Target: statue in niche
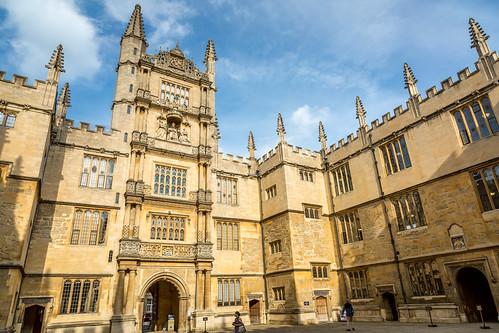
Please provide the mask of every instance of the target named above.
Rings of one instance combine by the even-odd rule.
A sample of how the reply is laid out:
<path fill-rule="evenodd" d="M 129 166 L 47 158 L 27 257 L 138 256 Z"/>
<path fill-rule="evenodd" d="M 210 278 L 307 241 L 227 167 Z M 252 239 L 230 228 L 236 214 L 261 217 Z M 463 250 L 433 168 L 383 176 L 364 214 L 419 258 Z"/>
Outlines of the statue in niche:
<path fill-rule="evenodd" d="M 166 139 L 167 133 L 167 123 L 166 119 L 159 117 L 158 120 L 158 128 L 156 132 L 158 138 L 161 139 Z"/>
<path fill-rule="evenodd" d="M 182 142 L 190 142 L 186 128 L 182 128 L 179 136 L 179 141 Z"/>
<path fill-rule="evenodd" d="M 173 141 L 177 141 L 179 140 L 179 136 L 177 128 L 176 128 L 174 123 L 172 122 L 168 128 L 167 140 Z"/>

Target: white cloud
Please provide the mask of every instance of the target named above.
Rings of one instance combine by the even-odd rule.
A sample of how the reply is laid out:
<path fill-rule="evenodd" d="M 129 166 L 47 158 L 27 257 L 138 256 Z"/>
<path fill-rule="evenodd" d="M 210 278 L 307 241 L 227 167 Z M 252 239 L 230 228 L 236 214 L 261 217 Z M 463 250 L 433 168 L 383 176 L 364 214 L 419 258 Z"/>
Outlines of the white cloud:
<path fill-rule="evenodd" d="M 46 74 L 44 66 L 48 63 L 52 52 L 58 44 L 63 44 L 64 48 L 66 72 L 64 76 L 64 80 L 79 78 L 91 79 L 101 66 L 101 61 L 99 57 L 99 48 L 100 44 L 97 30 L 91 20 L 80 12 L 73 0 L 64 1 L 52 0 L 33 0 L 27 1 L 7 0 L 0 3 L 0 7 L 6 9 L 7 17 L 0 27 L 13 33 L 8 35 L 7 39 L 14 53 L 8 57 L 13 66 L 17 67 L 26 75 L 34 75 L 38 78 L 44 79 Z"/>
<path fill-rule="evenodd" d="M 290 125 L 286 126 L 286 121 L 284 118 L 285 126 L 287 130 L 288 138 L 287 140 L 294 144 L 300 145 L 303 143 L 311 144 L 312 142 L 317 140 L 318 134 L 318 125 L 320 120 L 324 122 L 332 119 L 332 112 L 329 107 L 321 106 L 312 106 L 305 104 L 294 110 L 291 114 L 291 120 Z"/>
<path fill-rule="evenodd" d="M 182 1 L 174 0 L 148 0 L 141 3 L 142 13 L 147 24 L 152 27 L 153 31 L 146 31 L 146 37 L 150 45 L 154 47 L 172 47 L 176 40 L 180 40 L 189 34 L 192 30 L 191 25 L 185 21 L 196 14 L 195 10 Z M 105 0 L 104 4 L 107 13 L 114 19 L 121 22 L 128 22 L 129 19 L 137 0 Z"/>

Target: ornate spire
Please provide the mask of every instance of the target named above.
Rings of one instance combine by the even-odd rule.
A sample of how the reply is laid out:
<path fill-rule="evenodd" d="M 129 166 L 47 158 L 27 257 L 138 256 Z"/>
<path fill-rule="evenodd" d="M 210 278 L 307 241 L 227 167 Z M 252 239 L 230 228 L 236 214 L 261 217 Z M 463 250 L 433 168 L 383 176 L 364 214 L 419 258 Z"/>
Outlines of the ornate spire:
<path fill-rule="evenodd" d="M 210 60 L 212 60 L 217 61 L 218 59 L 216 55 L 215 47 L 214 45 L 214 41 L 210 39 L 207 44 L 205 52 L 204 63 L 206 63 Z"/>
<path fill-rule="evenodd" d="M 57 105 L 56 114 L 55 116 L 56 126 L 60 126 L 65 118 L 66 118 L 68 108 L 71 106 L 70 98 L 70 94 L 69 83 L 66 82 L 64 85 L 58 98 Z"/>
<path fill-rule="evenodd" d="M 483 30 L 478 22 L 476 22 L 473 18 L 469 18 L 469 30 L 471 41 L 471 48 L 475 48 L 477 50 L 479 57 L 483 56 L 491 52 L 486 41 L 489 37 Z"/>
<path fill-rule="evenodd" d="M 417 81 L 414 75 L 412 70 L 407 63 L 404 63 L 404 70 L 403 68 L 404 76 L 405 88 L 408 89 L 410 97 L 415 97 L 415 96 L 419 95 L 419 92 L 416 85 Z"/>
<path fill-rule="evenodd" d="M 143 40 L 146 44 L 147 46 L 147 42 L 145 37 L 143 20 L 141 12 L 141 6 L 138 4 L 136 4 L 126 29 L 123 35 L 123 37 L 135 36 Z"/>
<path fill-rule="evenodd" d="M 64 65 L 64 58 L 63 45 L 59 44 L 52 54 L 48 64 L 45 66 L 48 70 L 53 69 L 59 72 L 65 72 Z"/>
<path fill-rule="evenodd" d="M 281 142 L 285 142 L 285 135 L 286 133 L 282 117 L 281 113 L 278 113 L 277 122 L 277 134 L 279 135 L 280 141 Z"/>
<path fill-rule="evenodd" d="M 256 148 L 254 140 L 254 137 L 252 131 L 249 132 L 248 140 L 248 144 L 247 149 L 248 147 L 249 155 L 250 159 L 254 159 L 255 157 L 255 152 Z"/>
<path fill-rule="evenodd" d="M 215 62 L 217 61 L 217 57 L 216 54 L 213 40 L 209 39 L 206 47 L 204 60 L 206 71 L 210 80 L 213 82 L 215 81 Z"/>
<path fill-rule="evenodd" d="M 323 150 L 326 150 L 327 146 L 327 138 L 324 127 L 322 121 L 319 121 L 319 141 Z"/>
<path fill-rule="evenodd" d="M 219 127 L 218 120 L 217 116 L 215 114 L 214 125 L 215 127 L 214 138 L 218 140 L 221 138 L 221 135 Z"/>
<path fill-rule="evenodd" d="M 361 100 L 359 96 L 356 96 L 356 118 L 358 119 L 360 128 L 364 128 L 367 127 L 366 118 L 366 112 L 363 105 Z"/>
<path fill-rule="evenodd" d="M 67 83 L 64 84 L 58 99 L 58 104 L 62 106 L 69 107 L 71 106 L 70 100 L 71 98 L 70 94 L 69 83 L 65 82 Z"/>

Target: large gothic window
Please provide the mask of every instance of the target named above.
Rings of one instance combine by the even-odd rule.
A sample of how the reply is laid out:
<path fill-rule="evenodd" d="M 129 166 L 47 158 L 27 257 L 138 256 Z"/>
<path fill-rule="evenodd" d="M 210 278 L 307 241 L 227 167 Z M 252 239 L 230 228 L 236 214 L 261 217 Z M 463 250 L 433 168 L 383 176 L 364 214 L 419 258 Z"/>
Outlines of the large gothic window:
<path fill-rule="evenodd" d="M 407 267 L 408 272 L 411 283 L 413 294 L 415 296 L 428 296 L 443 295 L 445 294 L 442 281 L 440 275 L 440 273 L 436 264 L 434 261 L 421 261 L 408 264 Z"/>
<path fill-rule="evenodd" d="M 61 296 L 60 311 L 61 314 L 72 313 L 78 313 L 97 312 L 100 284 L 100 280 L 89 280 L 91 279 L 83 280 L 77 279 L 75 280 L 65 280 L 63 283 L 63 287 Z"/>
<path fill-rule="evenodd" d="M 151 220 L 151 229 L 150 238 L 157 240 L 167 240 L 184 241 L 185 235 L 185 225 L 186 221 L 185 217 L 174 216 L 170 215 L 152 215 Z"/>
<path fill-rule="evenodd" d="M 483 138 L 488 137 L 492 134 L 499 132 L 499 125 L 488 97 L 483 98 L 475 101 L 461 109 L 454 112 L 453 115 L 463 144 L 465 145 Z"/>
<path fill-rule="evenodd" d="M 186 196 L 186 184 L 187 170 L 169 166 L 159 165 L 155 165 L 154 182 L 154 194 L 158 195 L 185 198 Z"/>
<path fill-rule="evenodd" d="M 217 250 L 226 250 L 239 251 L 239 223 L 229 222 L 217 222 L 216 226 L 217 228 Z"/>
<path fill-rule="evenodd" d="M 352 271 L 348 272 L 349 283 L 350 287 L 350 294 L 352 299 L 363 299 L 368 298 L 371 296 L 368 279 L 367 270 L 360 270 L 356 271 Z"/>
<path fill-rule="evenodd" d="M 472 172 L 472 176 L 480 201 L 483 211 L 488 211 L 496 209 L 499 209 L 499 164 L 491 165 L 485 168 Z"/>
<path fill-rule="evenodd" d="M 217 202 L 222 204 L 231 205 L 237 205 L 237 179 L 226 177 L 221 176 L 217 176 Z"/>
<path fill-rule="evenodd" d="M 170 83 L 171 82 L 162 81 L 161 85 L 160 100 L 162 101 L 175 102 L 178 104 L 188 107 L 189 105 L 189 88 L 183 87 L 176 84 Z"/>
<path fill-rule="evenodd" d="M 348 163 L 344 164 L 332 170 L 332 176 L 334 183 L 336 196 L 352 191 L 353 191 L 353 184 Z"/>
<path fill-rule="evenodd" d="M 217 306 L 228 306 L 241 305 L 241 301 L 240 280 L 238 279 L 218 279 L 218 297 Z"/>
<path fill-rule="evenodd" d="M 83 161 L 83 168 L 80 180 L 80 186 L 85 187 L 96 188 L 111 189 L 112 187 L 113 176 L 115 164 L 115 159 L 98 156 L 85 155 Z"/>
<path fill-rule="evenodd" d="M 385 144 L 380 147 L 382 154 L 384 162 L 387 175 L 390 175 L 412 166 L 411 160 L 405 139 L 403 135 Z"/>
<path fill-rule="evenodd" d="M 352 212 L 353 213 L 348 213 L 338 217 L 338 219 L 341 225 L 341 229 L 343 242 L 345 244 L 351 243 L 363 240 L 363 236 L 362 229 L 359 218 L 358 218 L 357 214 Z"/>
<path fill-rule="evenodd" d="M 73 226 L 71 236 L 71 245 L 100 245 L 105 243 L 106 234 L 109 215 L 107 211 L 94 210 L 90 209 L 83 209 L 79 208 L 75 210 L 73 222 Z"/>
<path fill-rule="evenodd" d="M 395 210 L 399 232 L 400 231 L 417 228 L 426 225 L 425 217 L 421 200 L 419 193 L 417 191 L 413 191 L 402 195 L 398 197 L 391 199 Z"/>

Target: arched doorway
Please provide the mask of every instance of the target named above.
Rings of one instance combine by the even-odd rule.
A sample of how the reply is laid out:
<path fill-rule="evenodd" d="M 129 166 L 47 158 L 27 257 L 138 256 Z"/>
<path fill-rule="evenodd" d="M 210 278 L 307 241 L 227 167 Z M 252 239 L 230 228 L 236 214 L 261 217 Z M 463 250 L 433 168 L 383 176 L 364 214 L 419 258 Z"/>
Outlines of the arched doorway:
<path fill-rule="evenodd" d="M 497 321 L 497 310 L 490 288 L 487 278 L 480 270 L 472 267 L 464 267 L 457 272 L 456 279 L 459 293 L 465 313 L 469 322 L 477 322 L 481 321 L 480 315 L 477 309 L 478 304 L 482 306 L 482 312 L 485 321 Z"/>
<path fill-rule="evenodd" d="M 320 296 L 314 299 L 316 314 L 317 320 L 322 322 L 323 321 L 328 321 L 327 301 L 326 297 Z"/>
<path fill-rule="evenodd" d="M 250 324 L 260 324 L 260 301 L 258 300 L 252 299 L 254 300 L 250 300 L 249 305 Z"/>
<path fill-rule="evenodd" d="M 168 324 L 168 317 L 173 318 L 174 326 L 174 330 L 179 333 L 185 333 L 187 326 L 187 314 L 190 296 L 187 286 L 181 277 L 171 272 L 158 272 L 147 279 L 141 289 L 140 296 L 139 313 L 143 314 L 139 318 L 140 323 L 138 327 L 141 327 L 143 332 L 147 332 L 162 331 Z"/>
<path fill-rule="evenodd" d="M 383 308 L 385 311 L 385 320 L 390 321 L 397 321 L 398 319 L 398 312 L 394 295 L 390 292 L 386 292 L 382 294 Z"/>
<path fill-rule="evenodd" d="M 149 332 L 166 331 L 168 328 L 168 320 L 171 319 L 174 321 L 174 330 L 178 332 L 179 320 L 179 311 L 180 295 L 179 291 L 174 284 L 166 280 L 162 280 L 156 282 L 149 287 L 144 298 L 144 307 L 142 325 L 142 332 Z"/>
<path fill-rule="evenodd" d="M 26 308 L 25 310 L 21 332 L 24 333 L 42 333 L 43 320 L 45 308 L 41 306 L 37 305 L 33 305 Z"/>

